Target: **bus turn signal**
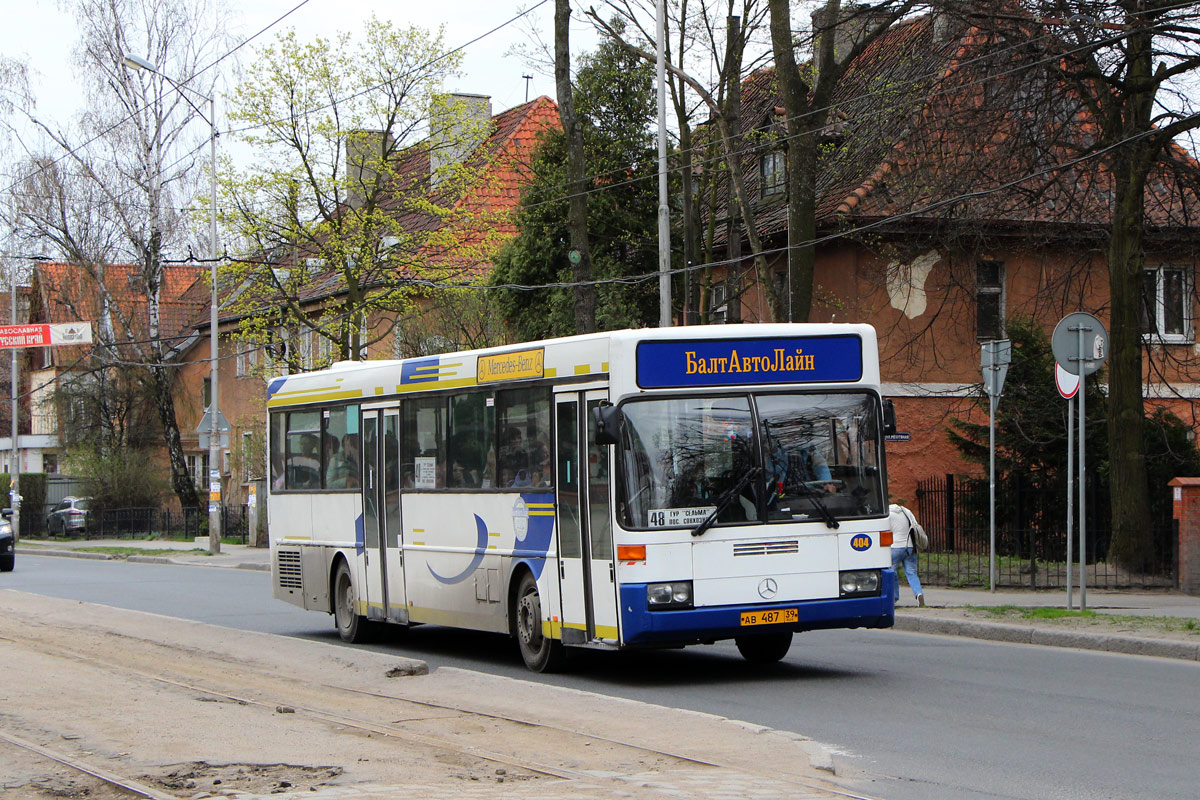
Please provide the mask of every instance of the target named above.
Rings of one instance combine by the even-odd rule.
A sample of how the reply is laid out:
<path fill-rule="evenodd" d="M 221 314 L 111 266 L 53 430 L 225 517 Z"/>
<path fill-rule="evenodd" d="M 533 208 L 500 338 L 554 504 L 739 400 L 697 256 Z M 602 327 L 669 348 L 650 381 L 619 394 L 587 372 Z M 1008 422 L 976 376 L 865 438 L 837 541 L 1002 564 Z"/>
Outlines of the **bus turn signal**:
<path fill-rule="evenodd" d="M 618 561 L 626 562 L 633 561 L 646 561 L 646 549 L 645 545 L 618 545 L 617 552 Z"/>

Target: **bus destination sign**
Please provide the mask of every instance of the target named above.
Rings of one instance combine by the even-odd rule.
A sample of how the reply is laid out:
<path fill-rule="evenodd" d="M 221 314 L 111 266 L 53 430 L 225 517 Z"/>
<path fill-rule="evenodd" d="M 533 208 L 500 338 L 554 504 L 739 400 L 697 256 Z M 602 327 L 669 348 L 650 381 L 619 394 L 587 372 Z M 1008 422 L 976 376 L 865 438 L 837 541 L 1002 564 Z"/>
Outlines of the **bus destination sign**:
<path fill-rule="evenodd" d="M 848 382 L 860 380 L 863 374 L 862 341 L 856 334 L 758 339 L 731 339 L 692 341 L 648 341 L 640 343 L 637 350 L 637 381 L 641 388 L 673 388 L 754 384 Z"/>

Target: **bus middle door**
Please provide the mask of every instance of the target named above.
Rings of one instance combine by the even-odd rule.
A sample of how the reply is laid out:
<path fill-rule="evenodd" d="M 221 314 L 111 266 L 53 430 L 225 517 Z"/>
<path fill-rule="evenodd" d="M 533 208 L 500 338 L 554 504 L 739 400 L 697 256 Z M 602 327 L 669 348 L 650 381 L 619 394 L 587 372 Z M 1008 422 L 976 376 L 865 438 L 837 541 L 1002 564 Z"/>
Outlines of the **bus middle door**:
<path fill-rule="evenodd" d="M 399 418 L 396 409 L 363 410 L 363 512 L 368 608 L 368 617 L 405 623 L 408 619 L 400 537 L 399 470 Z"/>
<path fill-rule="evenodd" d="M 616 592 L 609 493 L 609 449 L 595 444 L 591 409 L 608 398 L 604 390 L 556 394 L 557 477 L 556 484 L 558 494 L 557 523 L 562 630 L 563 643 L 572 644 L 603 640 L 615 643 L 618 639 Z"/>

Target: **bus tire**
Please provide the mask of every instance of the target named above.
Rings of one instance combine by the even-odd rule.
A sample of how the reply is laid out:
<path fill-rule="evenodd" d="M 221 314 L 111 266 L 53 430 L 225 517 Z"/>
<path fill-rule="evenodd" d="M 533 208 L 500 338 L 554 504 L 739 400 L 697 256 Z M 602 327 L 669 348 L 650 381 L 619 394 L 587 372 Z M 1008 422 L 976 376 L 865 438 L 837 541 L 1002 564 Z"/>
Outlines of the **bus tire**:
<path fill-rule="evenodd" d="M 785 657 L 790 648 L 793 636 L 791 630 L 779 633 L 765 634 L 735 638 L 735 643 L 740 653 L 745 660 L 751 663 L 762 664 L 778 662 Z"/>
<path fill-rule="evenodd" d="M 530 670 L 538 673 L 558 671 L 565 661 L 565 652 L 561 641 L 546 637 L 543 632 L 542 621 L 543 617 L 540 598 L 535 579 L 528 571 L 522 575 L 515 597 L 513 613 L 515 633 L 523 660 Z"/>
<path fill-rule="evenodd" d="M 365 617 L 356 613 L 357 603 L 357 596 L 347 563 L 341 560 L 334 573 L 333 589 L 334 595 L 333 599 L 335 623 L 340 638 L 347 643 L 360 643 L 366 641 L 370 624 Z"/>

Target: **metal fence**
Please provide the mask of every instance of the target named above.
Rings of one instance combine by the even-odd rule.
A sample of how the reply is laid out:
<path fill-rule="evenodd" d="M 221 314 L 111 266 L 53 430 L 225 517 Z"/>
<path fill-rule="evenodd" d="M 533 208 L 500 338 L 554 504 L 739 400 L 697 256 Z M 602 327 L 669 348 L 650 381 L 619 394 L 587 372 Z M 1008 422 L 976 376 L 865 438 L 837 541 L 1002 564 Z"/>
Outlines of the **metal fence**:
<path fill-rule="evenodd" d="M 918 571 L 923 583 L 958 586 L 989 585 L 988 577 L 990 530 L 988 479 L 948 475 L 918 481 L 916 515 L 931 538 L 929 551 L 918 554 Z M 1066 487 L 1036 487 L 1023 477 L 996 485 L 995 526 L 997 585 L 1057 589 L 1067 584 Z M 1112 537 L 1107 486 L 1091 477 L 1087 492 L 1086 585 L 1103 588 L 1175 586 L 1176 532 L 1171 524 L 1146 522 L 1154 551 L 1153 564 L 1145 573 L 1131 573 L 1108 561 L 1108 553 Z M 1078 527 L 1073 527 L 1072 582 L 1078 582 Z M 1074 526 L 1079 525 L 1077 507 Z"/>
<path fill-rule="evenodd" d="M 208 535 L 208 508 L 191 508 L 180 511 L 174 511 L 151 507 L 138 508 L 108 509 L 90 511 L 86 530 L 78 533 L 77 537 L 91 539 L 152 538 L 186 539 Z M 243 505 L 222 507 L 222 539 L 244 544 L 248 542 L 248 508 Z"/>

